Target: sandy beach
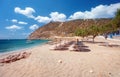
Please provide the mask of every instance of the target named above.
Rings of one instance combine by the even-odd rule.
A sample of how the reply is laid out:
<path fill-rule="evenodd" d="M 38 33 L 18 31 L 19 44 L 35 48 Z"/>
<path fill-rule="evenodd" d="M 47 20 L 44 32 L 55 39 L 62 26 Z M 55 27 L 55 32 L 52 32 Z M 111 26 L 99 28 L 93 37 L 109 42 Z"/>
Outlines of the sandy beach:
<path fill-rule="evenodd" d="M 92 43 L 84 42 L 85 46 L 88 46 L 88 50 L 89 49 L 91 50 L 87 52 L 82 51 L 80 52 L 68 51 L 70 50 L 60 51 L 50 50 L 51 45 L 47 44 L 39 46 L 34 47 L 29 49 L 24 50 L 24 51 L 29 52 L 31 52 L 31 55 L 27 58 L 23 59 L 10 63 L 4 64 L 0 64 L 0 77 L 120 77 L 120 47 L 110 47 L 100 46 L 100 44 L 98 43 Z M 97 42 L 108 42 L 112 44 L 120 44 L 120 41 L 118 40 L 110 40 L 112 39 L 105 40 L 105 39 L 101 37 L 98 37 L 94 40 Z"/>

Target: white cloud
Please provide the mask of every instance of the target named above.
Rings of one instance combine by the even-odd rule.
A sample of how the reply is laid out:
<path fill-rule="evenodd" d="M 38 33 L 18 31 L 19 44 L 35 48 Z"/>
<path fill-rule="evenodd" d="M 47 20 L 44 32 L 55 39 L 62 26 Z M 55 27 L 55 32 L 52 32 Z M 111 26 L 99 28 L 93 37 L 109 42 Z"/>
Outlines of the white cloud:
<path fill-rule="evenodd" d="M 38 29 L 40 27 L 36 24 L 35 24 L 31 26 L 30 25 L 29 29 L 34 30 Z"/>
<path fill-rule="evenodd" d="M 15 25 L 11 25 L 13 26 L 9 26 L 5 27 L 6 29 L 11 30 L 15 30 L 22 29 L 22 27 Z"/>
<path fill-rule="evenodd" d="M 54 12 L 52 12 L 48 15 L 50 15 L 50 17 L 44 16 L 38 16 L 35 18 L 33 19 L 36 20 L 40 23 L 49 23 L 51 21 L 58 21 L 62 22 L 66 20 L 66 15 L 62 13 Z"/>
<path fill-rule="evenodd" d="M 21 14 L 27 16 L 29 18 L 34 18 L 32 19 L 36 20 L 41 23 L 47 23 L 51 21 L 61 21 L 62 22 L 66 20 L 66 15 L 62 13 L 56 12 L 52 12 L 48 15 L 50 15 L 50 17 L 44 16 L 36 16 L 38 17 L 33 16 L 33 13 L 35 13 L 35 10 L 34 9 L 30 7 L 26 7 L 25 9 L 22 9 L 18 7 L 17 7 L 14 9 L 15 13 Z"/>
<path fill-rule="evenodd" d="M 61 22 L 66 20 L 66 15 L 62 13 L 55 12 L 51 12 L 50 16 L 53 22 L 54 21 L 61 21 Z"/>
<path fill-rule="evenodd" d="M 16 19 L 14 19 L 10 20 L 14 23 L 16 23 L 24 25 L 29 24 L 27 22 L 19 21 Z"/>
<path fill-rule="evenodd" d="M 85 19 L 98 18 L 107 18 L 114 17 L 115 13 L 116 12 L 119 7 L 120 9 L 120 3 L 115 3 L 117 4 L 105 5 L 101 5 L 94 7 L 96 8 L 91 8 L 91 11 L 86 11 L 82 12 L 80 11 L 76 12 L 68 18 L 70 19 L 68 20 L 79 19 Z"/>
<path fill-rule="evenodd" d="M 48 15 L 50 15 L 50 17 L 44 16 L 38 16 L 34 19 L 41 23 L 47 23 L 51 21 L 58 21 L 62 22 L 66 20 L 66 15 L 62 13 L 54 12 L 52 12 Z"/>
<path fill-rule="evenodd" d="M 26 8 L 22 10 L 21 8 L 17 7 L 15 7 L 14 11 L 16 12 L 14 13 L 22 14 L 28 17 L 29 18 L 34 18 L 33 13 L 35 13 L 35 10 L 34 9 L 30 7 L 26 7 Z"/>
<path fill-rule="evenodd" d="M 51 21 L 51 18 L 48 17 L 38 16 L 34 19 L 41 23 L 47 23 Z"/>
<path fill-rule="evenodd" d="M 15 19 L 10 20 L 14 23 L 15 23 L 19 22 Z"/>
<path fill-rule="evenodd" d="M 93 8 L 92 7 L 90 11 L 86 11 L 82 12 L 83 11 L 78 11 L 68 17 L 68 20 L 67 18 L 65 14 L 57 12 L 52 12 L 48 15 L 50 16 L 42 16 L 38 15 L 37 17 L 33 16 L 33 13 L 35 13 L 35 10 L 34 9 L 30 7 L 26 7 L 25 9 L 20 9 L 22 8 L 16 7 L 14 10 L 15 12 L 26 16 L 29 18 L 31 18 L 35 20 L 40 23 L 49 23 L 51 21 L 58 21 L 63 22 L 69 20 L 80 19 L 87 19 L 102 18 L 109 18 L 114 17 L 115 13 L 116 12 L 119 7 L 120 9 L 120 3 L 115 3 L 117 4 L 105 5 L 99 5 Z M 15 20 L 12 22 L 17 22 Z"/>
<path fill-rule="evenodd" d="M 21 21 L 19 21 L 18 24 L 23 24 L 24 25 L 28 24 L 28 23 Z"/>

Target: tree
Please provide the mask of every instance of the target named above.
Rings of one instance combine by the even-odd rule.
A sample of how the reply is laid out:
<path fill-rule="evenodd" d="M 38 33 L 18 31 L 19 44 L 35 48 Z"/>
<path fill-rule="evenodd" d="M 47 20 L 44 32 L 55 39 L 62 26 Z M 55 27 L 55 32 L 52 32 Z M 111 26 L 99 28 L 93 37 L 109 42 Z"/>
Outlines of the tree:
<path fill-rule="evenodd" d="M 120 29 L 120 9 L 118 9 L 115 15 L 115 16 L 112 21 L 109 22 L 109 23 L 102 26 L 101 27 L 101 31 L 100 29 L 101 33 L 101 34 L 105 34 L 107 37 L 107 35 Z"/>
<path fill-rule="evenodd" d="M 95 38 L 95 37 L 100 34 L 100 30 L 99 26 L 95 25 L 93 25 L 89 27 L 88 28 L 89 35 L 92 35 L 93 37 L 93 43 Z"/>
<path fill-rule="evenodd" d="M 75 31 L 75 35 L 80 36 L 84 37 L 83 38 L 89 35 L 92 35 L 93 37 L 93 43 L 95 38 L 95 37 L 100 34 L 106 34 L 106 35 L 110 33 L 120 29 L 120 9 L 118 9 L 115 15 L 115 16 L 112 21 L 111 21 L 107 24 L 102 25 L 104 26 L 93 25 L 88 27 L 82 28 L 84 29 L 80 28 L 82 29 L 78 29 Z"/>
<path fill-rule="evenodd" d="M 76 30 L 75 33 L 76 36 L 80 36 L 84 38 L 85 37 L 89 35 L 92 35 L 93 37 L 93 43 L 95 38 L 95 37 L 100 34 L 100 30 L 101 30 L 99 26 L 95 25 L 92 25 L 92 26 L 85 28 L 81 28 Z"/>
<path fill-rule="evenodd" d="M 114 26 L 117 30 L 120 29 L 120 9 L 118 9 L 115 15 L 115 16 L 112 21 L 112 25 L 114 25 Z"/>
<path fill-rule="evenodd" d="M 85 28 L 82 29 L 81 27 L 79 30 L 78 28 L 75 32 L 75 35 L 78 36 L 80 36 L 84 38 L 84 37 L 88 36 L 88 30 Z"/>

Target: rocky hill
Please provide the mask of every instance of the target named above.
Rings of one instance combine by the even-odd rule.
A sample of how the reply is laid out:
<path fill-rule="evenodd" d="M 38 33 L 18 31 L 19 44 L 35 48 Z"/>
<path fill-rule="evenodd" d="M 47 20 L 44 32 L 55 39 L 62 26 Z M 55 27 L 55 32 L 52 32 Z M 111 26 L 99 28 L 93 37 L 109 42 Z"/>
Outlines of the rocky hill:
<path fill-rule="evenodd" d="M 51 22 L 45 25 L 44 25 L 36 30 L 32 33 L 29 35 L 28 39 L 50 39 L 54 37 L 55 36 L 73 36 L 74 34 L 74 32 L 77 28 L 91 26 L 89 25 L 94 25 L 94 24 L 98 26 L 100 26 L 104 24 L 106 24 L 110 21 L 112 20 L 110 19 L 93 19 L 95 20 L 91 19 L 82 20 L 84 19 L 77 19 L 79 20 L 75 20 L 63 22 Z"/>

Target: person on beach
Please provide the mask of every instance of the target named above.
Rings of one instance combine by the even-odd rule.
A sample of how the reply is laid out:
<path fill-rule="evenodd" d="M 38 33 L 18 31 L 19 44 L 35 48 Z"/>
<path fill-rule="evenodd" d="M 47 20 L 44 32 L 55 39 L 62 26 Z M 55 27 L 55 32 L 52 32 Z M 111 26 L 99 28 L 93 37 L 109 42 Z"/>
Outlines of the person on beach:
<path fill-rule="evenodd" d="M 79 39 L 77 39 L 76 42 L 77 46 L 79 42 Z"/>

